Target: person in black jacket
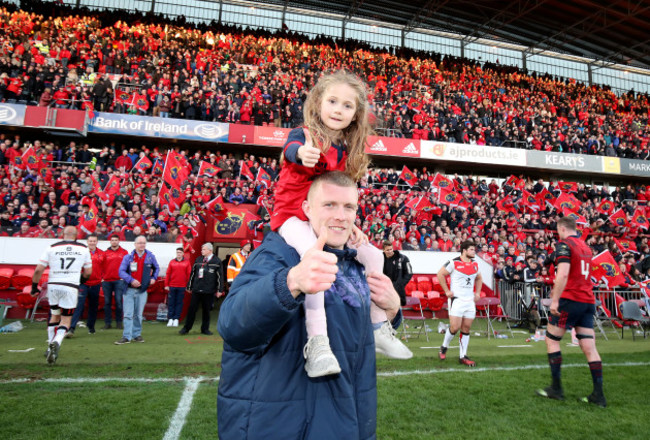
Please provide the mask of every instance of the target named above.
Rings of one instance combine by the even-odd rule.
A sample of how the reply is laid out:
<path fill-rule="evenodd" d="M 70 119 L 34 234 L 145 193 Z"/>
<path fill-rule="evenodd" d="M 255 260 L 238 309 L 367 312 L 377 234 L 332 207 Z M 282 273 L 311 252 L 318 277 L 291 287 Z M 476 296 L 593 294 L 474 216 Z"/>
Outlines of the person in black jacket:
<path fill-rule="evenodd" d="M 394 288 L 397 292 L 400 298 L 401 305 L 404 306 L 406 303 L 406 298 L 405 287 L 413 276 L 410 260 L 406 256 L 399 253 L 399 251 L 394 251 L 392 243 L 387 240 L 383 242 L 384 264 L 383 273 L 388 276 L 391 280 Z"/>
<path fill-rule="evenodd" d="M 213 254 L 213 245 L 210 243 L 204 243 L 201 249 L 202 256 L 197 258 L 193 266 L 187 289 L 192 293 L 191 301 L 184 327 L 178 333 L 185 336 L 192 328 L 199 305 L 201 303 L 202 311 L 202 316 L 201 333 L 205 335 L 210 335 L 214 334 L 210 330 L 210 312 L 212 299 L 215 294 L 219 297 L 223 296 L 223 287 L 222 266 L 221 261 L 217 256 Z"/>

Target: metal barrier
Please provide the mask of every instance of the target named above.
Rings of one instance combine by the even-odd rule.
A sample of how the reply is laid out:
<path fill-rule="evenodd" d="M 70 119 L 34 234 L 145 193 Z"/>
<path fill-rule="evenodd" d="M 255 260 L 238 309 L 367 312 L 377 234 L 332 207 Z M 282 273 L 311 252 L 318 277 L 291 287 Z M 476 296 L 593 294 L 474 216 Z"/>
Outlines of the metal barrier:
<path fill-rule="evenodd" d="M 498 290 L 500 297 L 503 310 L 510 320 L 521 321 L 527 319 L 531 311 L 536 308 L 540 310 L 540 300 L 550 298 L 552 286 L 546 284 L 536 283 L 525 283 L 521 282 L 511 283 L 500 279 L 498 286 Z"/>
<path fill-rule="evenodd" d="M 536 283 L 509 283 L 501 279 L 498 284 L 498 289 L 504 313 L 511 319 L 517 321 L 523 321 L 534 308 L 538 309 L 542 318 L 547 317 L 548 312 L 543 300 L 550 300 L 552 287 L 551 285 Z M 599 313 L 604 313 L 607 318 L 620 318 L 619 306 L 623 301 L 637 301 L 640 307 L 650 311 L 650 299 L 643 291 L 636 289 L 618 289 L 608 290 L 594 289 L 595 300 L 600 301 Z"/>

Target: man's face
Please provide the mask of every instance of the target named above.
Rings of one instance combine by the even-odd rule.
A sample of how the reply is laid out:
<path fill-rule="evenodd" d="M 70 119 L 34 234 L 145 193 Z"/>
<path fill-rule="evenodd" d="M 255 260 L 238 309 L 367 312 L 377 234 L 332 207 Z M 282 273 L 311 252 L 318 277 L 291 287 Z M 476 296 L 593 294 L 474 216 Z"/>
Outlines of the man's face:
<path fill-rule="evenodd" d="M 181 250 L 176 250 L 176 258 L 180 260 L 184 257 L 184 252 Z"/>
<path fill-rule="evenodd" d="M 140 253 L 144 251 L 146 246 L 146 239 L 143 237 L 137 237 L 134 244 L 136 251 Z"/>
<path fill-rule="evenodd" d="M 324 181 L 311 193 L 303 204 L 303 209 L 317 235 L 321 234 L 321 228 L 325 227 L 327 231 L 327 245 L 335 249 L 343 249 L 350 236 L 356 215 L 358 196 L 356 188 L 338 186 Z"/>
<path fill-rule="evenodd" d="M 394 254 L 394 250 L 392 245 L 388 246 L 383 247 L 383 251 L 385 255 L 387 258 L 391 258 Z"/>
<path fill-rule="evenodd" d="M 251 248 L 251 244 L 249 243 L 248 243 L 241 249 L 245 252 L 248 253 L 250 253 Z"/>
<path fill-rule="evenodd" d="M 97 237 L 91 236 L 92 237 L 88 237 L 87 242 L 89 248 L 91 249 L 95 249 L 97 245 L 98 241 Z"/>
<path fill-rule="evenodd" d="M 201 254 L 205 257 L 211 254 L 212 252 L 212 250 L 207 246 L 202 246 L 201 250 Z"/>
<path fill-rule="evenodd" d="M 476 254 L 476 247 L 474 246 L 470 246 L 465 250 L 465 254 L 467 257 L 472 259 L 475 258 Z"/>

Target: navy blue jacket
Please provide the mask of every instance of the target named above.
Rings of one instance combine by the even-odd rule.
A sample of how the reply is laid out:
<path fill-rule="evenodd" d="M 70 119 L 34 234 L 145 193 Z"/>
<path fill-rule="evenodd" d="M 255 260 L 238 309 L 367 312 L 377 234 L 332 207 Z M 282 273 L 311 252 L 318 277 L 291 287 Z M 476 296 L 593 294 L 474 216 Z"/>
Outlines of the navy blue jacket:
<path fill-rule="evenodd" d="M 331 347 L 342 369 L 342 374 L 310 379 L 304 369 L 303 348 L 307 341 L 303 304 L 304 294 L 294 300 L 286 283 L 288 270 L 300 262 L 299 254 L 276 233 L 270 233 L 259 248 L 254 251 L 233 283 L 228 296 L 221 307 L 217 329 L 225 341 L 218 395 L 218 421 L 219 437 L 226 440 L 247 439 L 329 439 L 345 440 L 375 439 L 377 399 L 374 335 L 370 317 L 370 292 L 361 265 L 354 259 L 357 251 L 325 249 L 337 255 L 339 270 L 335 283 L 325 293 L 328 332 Z M 402 318 L 398 314 L 397 325 Z"/>

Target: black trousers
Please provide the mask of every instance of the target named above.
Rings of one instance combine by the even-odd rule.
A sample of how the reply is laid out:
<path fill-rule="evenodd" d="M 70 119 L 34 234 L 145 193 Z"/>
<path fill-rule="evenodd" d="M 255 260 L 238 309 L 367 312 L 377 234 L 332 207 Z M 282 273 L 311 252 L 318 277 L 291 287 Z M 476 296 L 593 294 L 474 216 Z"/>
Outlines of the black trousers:
<path fill-rule="evenodd" d="M 189 332 L 192 328 L 195 320 L 199 305 L 200 304 L 202 308 L 202 315 L 201 332 L 207 332 L 210 328 L 210 315 L 212 298 L 215 294 L 201 293 L 194 293 L 193 291 L 190 304 L 186 318 L 184 328 Z"/>

